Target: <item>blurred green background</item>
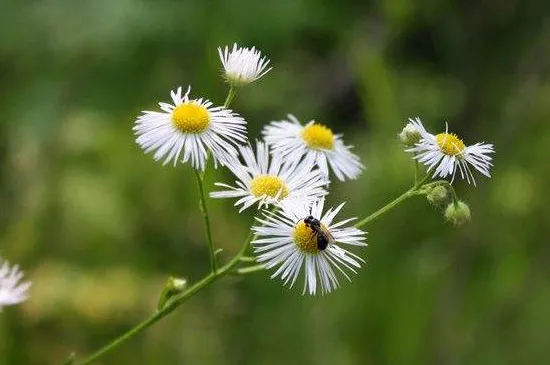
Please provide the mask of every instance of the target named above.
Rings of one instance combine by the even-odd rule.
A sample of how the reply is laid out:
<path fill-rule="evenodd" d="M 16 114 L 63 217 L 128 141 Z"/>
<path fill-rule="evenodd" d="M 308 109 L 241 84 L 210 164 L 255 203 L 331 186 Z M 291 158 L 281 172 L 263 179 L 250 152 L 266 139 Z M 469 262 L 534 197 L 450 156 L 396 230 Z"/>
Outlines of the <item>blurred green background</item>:
<path fill-rule="evenodd" d="M 496 152 L 492 180 L 479 176 L 477 189 L 456 180 L 458 194 L 471 205 L 473 222 L 456 229 L 422 198 L 415 198 L 369 226 L 369 248 L 359 252 L 370 261 L 353 280 L 328 297 L 302 297 L 300 287 L 290 291 L 264 273 L 217 282 L 160 323 L 102 359 L 99 364 L 547 364 L 550 357 L 550 260 L 548 199 L 543 188 L 549 184 L 550 123 L 550 30 L 548 2 L 512 0 L 461 1 L 395 0 L 373 2 L 293 0 L 263 1 L 190 1 L 98 0 L 66 2 L 53 0 L 29 1 L 1 0 L 0 13 L 0 256 L 22 265 L 33 284 L 30 301 L 0 312 L 0 364 L 60 364 L 72 350 L 81 358 L 151 313 L 165 279 L 172 274 L 196 280 L 207 272 L 208 262 L 195 182 L 189 165 L 163 167 L 136 146 L 131 128 L 140 110 L 154 108 L 157 101 L 169 101 L 169 89 L 192 84 L 192 96 L 205 96 L 221 105 L 228 89 L 222 80 L 216 47 L 234 43 L 258 47 L 272 60 L 273 70 L 259 82 L 241 90 L 232 106 L 249 121 L 250 139 L 255 140 L 264 124 L 293 112 L 300 120 L 318 119 L 344 135 L 368 168 L 358 181 L 332 183 L 329 204 L 349 200 L 342 215 L 364 217 L 409 186 L 414 168 L 395 137 L 409 116 L 420 116 L 431 130 L 443 130 L 445 121 L 469 143 L 483 141 L 495 143 Z M 254 210 L 238 215 L 230 200 L 209 200 L 216 244 L 223 249 L 222 258 L 231 257 L 246 236 Z M 225 169 L 207 175 L 209 190 L 214 181 L 233 181 Z"/>

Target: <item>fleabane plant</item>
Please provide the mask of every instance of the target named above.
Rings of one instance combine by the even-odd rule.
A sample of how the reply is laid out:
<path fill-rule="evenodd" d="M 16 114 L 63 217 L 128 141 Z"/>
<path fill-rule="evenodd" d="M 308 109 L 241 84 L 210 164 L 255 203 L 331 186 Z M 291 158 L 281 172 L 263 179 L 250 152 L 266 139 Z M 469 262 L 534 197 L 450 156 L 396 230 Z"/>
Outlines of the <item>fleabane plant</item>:
<path fill-rule="evenodd" d="M 178 275 L 169 277 L 160 293 L 157 307 L 148 318 L 77 364 L 82 365 L 93 362 L 169 314 L 212 283 L 226 276 L 243 276 L 258 273 L 278 279 L 291 288 L 302 281 L 302 295 L 330 294 L 339 288 L 343 278 L 351 282 L 353 276 L 365 272 L 366 232 L 363 228 L 412 197 L 422 196 L 434 207 L 438 208 L 446 221 L 456 226 L 467 223 L 471 218 L 471 208 L 458 197 L 452 183 L 456 174 L 475 186 L 474 171 L 489 177 L 494 151 L 492 144 L 478 143 L 468 146 L 456 135 L 447 130 L 434 134 L 427 131 L 419 118 L 409 119 L 398 136 L 415 169 L 413 183 L 404 193 L 361 219 L 352 218 L 336 219 L 346 202 L 331 207 L 329 194 L 332 175 L 339 185 L 350 179 L 359 179 L 366 167 L 350 145 L 344 143 L 344 135 L 333 132 L 332 126 L 316 116 L 303 123 L 290 113 L 287 118 L 266 123 L 261 134 L 263 139 L 250 144 L 244 117 L 229 108 L 239 88 L 252 84 L 268 74 L 274 77 L 268 57 L 255 47 L 242 47 L 235 44 L 231 47 L 218 48 L 223 78 L 229 87 L 225 101 L 218 106 L 205 97 L 191 98 L 189 89 L 178 88 L 170 93 L 171 103 L 160 102 L 158 111 L 144 111 L 135 120 L 133 128 L 137 144 L 147 153 L 152 153 L 155 160 L 174 165 L 178 163 L 190 165 L 196 176 L 210 269 L 204 277 L 192 284 Z M 257 217 L 245 228 L 249 233 L 236 254 L 230 260 L 221 260 L 218 255 L 223 248 L 217 246 L 212 233 L 207 196 L 217 199 L 209 203 L 224 204 L 220 198 L 230 199 L 237 214 L 254 206 Z M 29 284 L 20 282 L 21 276 L 17 268 L 11 269 L 5 264 L 0 272 L 0 307 L 25 300 Z M 208 168 L 223 165 L 227 182 L 216 182 L 213 187 L 206 184 L 204 178 Z M 359 290 L 352 284 L 345 290 Z M 426 173 L 422 173 L 420 165 L 426 165 Z"/>

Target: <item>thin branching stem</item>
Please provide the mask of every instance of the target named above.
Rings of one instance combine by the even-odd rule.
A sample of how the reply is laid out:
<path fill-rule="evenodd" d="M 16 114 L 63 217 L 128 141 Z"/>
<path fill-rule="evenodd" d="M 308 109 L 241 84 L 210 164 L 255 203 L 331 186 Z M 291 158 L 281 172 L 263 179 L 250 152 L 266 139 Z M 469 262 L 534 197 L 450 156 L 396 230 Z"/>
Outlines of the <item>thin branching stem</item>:
<path fill-rule="evenodd" d="M 363 226 L 375 220 L 397 206 L 404 201 L 413 196 L 425 194 L 422 191 L 424 182 L 428 179 L 429 175 L 425 175 L 423 179 L 415 183 L 415 185 L 411 188 L 398 197 L 376 211 L 355 224 L 355 227 L 358 228 Z"/>
<path fill-rule="evenodd" d="M 213 240 L 209 215 L 207 208 L 206 200 L 206 196 L 204 188 L 204 173 L 194 170 L 196 177 L 200 195 L 200 207 L 203 217 L 207 239 L 210 261 L 210 266 L 212 273 L 216 273 L 217 267 L 217 262 Z"/>
<path fill-rule="evenodd" d="M 230 88 L 228 94 L 224 103 L 224 108 L 228 108 L 236 95 L 237 90 L 234 86 L 230 86 Z"/>
<path fill-rule="evenodd" d="M 233 272 L 234 275 L 244 275 L 253 273 L 266 270 L 266 267 L 262 264 L 257 264 L 259 265 L 250 266 L 236 269 Z"/>

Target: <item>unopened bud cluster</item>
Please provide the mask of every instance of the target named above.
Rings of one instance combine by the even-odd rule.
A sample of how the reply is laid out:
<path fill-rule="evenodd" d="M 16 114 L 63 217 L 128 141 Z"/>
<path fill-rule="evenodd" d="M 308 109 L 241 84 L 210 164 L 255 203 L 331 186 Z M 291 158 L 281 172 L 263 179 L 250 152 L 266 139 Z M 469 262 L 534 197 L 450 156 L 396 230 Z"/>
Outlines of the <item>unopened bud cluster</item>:
<path fill-rule="evenodd" d="M 468 222 L 471 220 L 471 213 L 470 209 L 467 204 L 461 201 L 456 201 L 458 202 L 453 202 L 449 204 L 445 210 L 444 215 L 447 220 L 451 223 L 458 226 Z"/>
<path fill-rule="evenodd" d="M 442 184 L 433 186 L 427 187 L 424 191 L 427 200 L 432 206 L 443 209 L 443 214 L 446 220 L 447 221 L 457 226 L 461 225 L 470 221 L 471 219 L 471 211 L 467 204 L 455 197 L 455 193 L 453 191 L 453 200 L 451 198 L 449 189 L 453 189 Z"/>
<path fill-rule="evenodd" d="M 426 197 L 429 203 L 435 206 L 441 207 L 442 206 L 448 201 L 449 196 L 448 191 L 446 187 L 442 185 L 438 185 L 432 188 L 431 188 L 429 192 L 427 193 Z"/>

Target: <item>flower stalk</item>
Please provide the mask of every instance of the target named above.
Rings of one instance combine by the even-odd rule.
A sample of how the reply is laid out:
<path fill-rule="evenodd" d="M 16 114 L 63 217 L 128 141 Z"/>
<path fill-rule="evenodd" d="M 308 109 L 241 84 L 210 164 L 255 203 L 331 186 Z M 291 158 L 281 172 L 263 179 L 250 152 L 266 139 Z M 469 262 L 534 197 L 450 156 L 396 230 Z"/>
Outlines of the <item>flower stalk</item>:
<path fill-rule="evenodd" d="M 206 202 L 206 197 L 204 189 L 204 173 L 194 170 L 196 177 L 200 195 L 200 209 L 202 213 L 205 227 L 209 252 L 211 272 L 216 274 L 217 266 L 217 262 L 214 244 L 213 242 L 211 228 L 210 220 Z"/>
<path fill-rule="evenodd" d="M 424 193 L 423 188 L 431 184 L 423 184 L 429 178 L 427 174 L 423 179 L 416 183 L 413 187 L 402 194 L 387 204 L 354 225 L 357 228 L 361 227 L 377 219 L 403 202 L 409 198 L 418 195 L 423 195 Z"/>
<path fill-rule="evenodd" d="M 230 88 L 228 92 L 228 94 L 225 101 L 223 105 L 225 107 L 223 108 L 228 108 L 235 97 L 237 92 L 237 90 L 234 86 L 230 86 Z"/>
<path fill-rule="evenodd" d="M 256 265 L 247 267 L 240 268 L 234 271 L 234 275 L 244 275 L 266 270 L 265 266 L 261 264 Z"/>

